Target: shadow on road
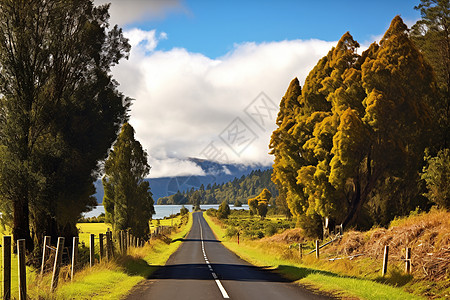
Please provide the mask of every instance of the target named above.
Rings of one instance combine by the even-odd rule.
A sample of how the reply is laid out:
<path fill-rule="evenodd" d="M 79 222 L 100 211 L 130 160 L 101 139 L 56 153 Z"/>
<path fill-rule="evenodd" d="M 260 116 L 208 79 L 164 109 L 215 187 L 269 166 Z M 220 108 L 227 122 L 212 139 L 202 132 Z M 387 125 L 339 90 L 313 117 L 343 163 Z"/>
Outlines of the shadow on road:
<path fill-rule="evenodd" d="M 219 277 L 220 280 L 241 281 L 253 281 L 276 282 L 289 282 L 280 276 L 261 267 L 247 265 L 231 264 L 211 264 L 214 271 Z M 212 276 L 206 264 L 201 263 L 199 264 L 180 264 L 161 266 L 154 274 L 151 278 L 160 279 L 175 279 L 188 280 L 192 279 L 199 280 L 211 280 Z"/>
<path fill-rule="evenodd" d="M 192 239 L 186 238 L 188 239 L 181 238 L 176 239 L 172 240 L 172 244 L 174 242 L 180 241 L 183 242 L 200 242 L 203 240 L 199 239 Z M 208 242 L 221 243 L 221 241 L 215 240 L 204 239 L 203 242 Z"/>

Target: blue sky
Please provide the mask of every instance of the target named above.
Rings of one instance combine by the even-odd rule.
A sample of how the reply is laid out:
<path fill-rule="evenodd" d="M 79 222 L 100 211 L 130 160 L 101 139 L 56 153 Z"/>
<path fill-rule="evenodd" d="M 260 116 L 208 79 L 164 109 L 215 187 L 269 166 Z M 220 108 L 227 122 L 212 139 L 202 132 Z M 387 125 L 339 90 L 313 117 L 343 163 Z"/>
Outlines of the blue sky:
<path fill-rule="evenodd" d="M 413 9 L 419 2 L 414 0 L 346 1 L 215 1 L 200 1 L 185 1 L 181 3 L 183 7 L 177 7 L 167 12 L 164 17 L 159 17 L 126 24 L 125 28 L 139 27 L 145 30 L 157 29 L 157 31 L 167 33 L 170 38 L 159 43 L 158 50 L 168 50 L 174 47 L 181 47 L 193 52 L 198 52 L 212 58 L 220 57 L 232 50 L 235 43 L 251 42 L 266 42 L 299 39 L 317 39 L 329 41 L 338 40 L 346 31 L 350 31 L 354 38 L 361 43 L 371 43 L 375 37 L 381 35 L 387 28 L 390 22 L 396 15 L 400 15 L 407 24 L 416 21 L 420 16 L 419 12 Z"/>
<path fill-rule="evenodd" d="M 326 54 L 348 30 L 364 49 L 372 42 L 380 39 L 395 16 L 400 15 L 409 27 L 421 17 L 414 7 L 419 1 L 406 0 L 376 1 L 251 1 L 113 0 L 95 0 L 95 4 L 110 2 L 111 23 L 121 26 L 132 47 L 129 59 L 123 60 L 113 70 L 113 76 L 120 84 L 120 90 L 126 95 L 133 98 L 130 122 L 135 129 L 137 138 L 148 152 L 152 170 L 149 177 L 158 177 L 188 175 L 205 175 L 203 170 L 187 159 L 193 157 L 232 163 L 267 165 L 274 163 L 268 147 L 271 134 L 275 128 L 275 119 L 280 101 L 292 79 L 297 77 L 302 85 L 310 70 Z M 247 130 L 248 135 L 241 139 L 251 141 L 236 146 L 226 139 L 229 129 L 238 128 Z M 253 118 L 252 109 L 263 103 L 268 104 L 267 116 L 263 125 Z M 217 149 L 221 155 L 210 155 Z"/>

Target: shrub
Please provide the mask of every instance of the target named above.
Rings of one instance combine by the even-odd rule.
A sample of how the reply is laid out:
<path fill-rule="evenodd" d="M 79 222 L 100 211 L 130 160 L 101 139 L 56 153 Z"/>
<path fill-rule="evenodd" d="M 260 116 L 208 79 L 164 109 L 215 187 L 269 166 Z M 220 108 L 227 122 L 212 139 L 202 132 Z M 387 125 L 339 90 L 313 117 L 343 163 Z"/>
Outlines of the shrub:
<path fill-rule="evenodd" d="M 236 227 L 232 226 L 228 226 L 226 230 L 226 236 L 228 237 L 232 237 L 237 236 L 238 231 L 239 231 Z"/>
<path fill-rule="evenodd" d="M 226 200 L 222 202 L 217 212 L 217 217 L 220 219 L 227 219 L 230 214 L 230 208 Z"/>
<path fill-rule="evenodd" d="M 189 210 L 183 205 L 180 210 L 180 213 L 181 215 L 185 215 L 189 213 Z"/>
<path fill-rule="evenodd" d="M 275 234 L 276 232 L 277 234 L 277 228 L 274 224 L 270 223 L 266 226 L 265 231 L 265 235 L 267 236 L 271 236 Z"/>
<path fill-rule="evenodd" d="M 217 211 L 217 210 L 213 208 L 209 208 L 206 212 L 207 215 L 209 216 L 216 217 Z"/>

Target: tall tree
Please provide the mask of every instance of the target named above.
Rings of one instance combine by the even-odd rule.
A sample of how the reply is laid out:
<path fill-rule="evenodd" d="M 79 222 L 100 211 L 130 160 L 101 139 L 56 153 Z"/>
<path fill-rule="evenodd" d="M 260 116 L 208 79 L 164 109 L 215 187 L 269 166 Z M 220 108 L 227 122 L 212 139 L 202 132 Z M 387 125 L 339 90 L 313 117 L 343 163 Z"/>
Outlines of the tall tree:
<path fill-rule="evenodd" d="M 288 138 L 294 146 L 291 151 L 281 136 L 283 122 L 277 121 L 279 128 L 274 132 L 270 146 L 275 157 L 274 170 L 274 179 L 285 190 L 290 209 L 302 227 L 309 228 L 308 222 L 317 224 L 318 217 L 331 219 L 346 225 L 359 223 L 358 217 L 362 215 L 363 208 L 374 211 L 383 205 L 386 214 L 408 213 L 413 203 L 421 197 L 417 185 L 424 149 L 430 142 L 432 118 L 430 107 L 436 93 L 434 78 L 430 67 L 408 37 L 407 27 L 399 17 L 395 17 L 379 45 L 374 43 L 361 56 L 355 51 L 359 46 L 349 33 L 344 34 L 336 46 L 320 61 L 307 77 L 301 94 L 298 98 L 292 133 Z M 281 165 L 288 150 L 292 152 L 298 163 Z M 293 174 L 296 181 L 281 176 L 286 170 Z M 280 107 L 280 120 L 284 115 L 283 107 Z M 390 186 L 392 193 L 387 195 Z"/>
<path fill-rule="evenodd" d="M 150 171 L 150 167 L 147 161 L 147 154 L 143 149 L 140 143 L 135 139 L 133 127 L 129 124 L 125 123 L 109 156 L 105 163 L 105 174 L 102 180 L 105 192 L 103 202 L 105 209 L 107 221 L 111 222 L 115 230 L 125 230 L 130 229 L 133 234 L 138 237 L 147 237 L 149 230 L 149 221 L 154 213 L 153 199 L 149 186 L 149 182 L 144 180 Z"/>
<path fill-rule="evenodd" d="M 277 199 L 277 205 L 281 207 L 289 207 L 292 212 L 296 215 L 299 210 L 295 208 L 297 201 L 295 201 L 301 191 L 298 187 L 296 178 L 297 172 L 301 165 L 302 158 L 299 152 L 299 143 L 294 134 L 294 127 L 296 123 L 296 114 L 298 114 L 301 108 L 298 99 L 301 94 L 301 88 L 298 79 L 294 78 L 291 82 L 286 92 L 285 96 L 281 99 L 280 106 L 280 110 L 277 117 L 276 123 L 278 127 L 272 134 L 269 147 L 271 149 L 270 154 L 274 155 L 273 171 L 271 177 L 272 181 L 277 185 L 280 195 Z"/>
<path fill-rule="evenodd" d="M 77 234 L 75 224 L 80 214 L 96 203 L 91 196 L 95 190 L 93 185 L 98 167 L 98 161 L 104 159 L 121 125 L 127 118 L 128 99 L 117 91 L 117 84 L 110 75 L 110 68 L 128 53 L 130 47 L 117 26 L 108 31 L 108 6 L 95 7 L 90 0 L 17 0 L 5 0 L 0 2 L 0 150 L 2 164 L 0 170 L 0 208 L 13 229 L 14 239 L 26 238 L 28 250 L 34 249 L 30 232 L 30 224 L 35 238 L 40 240 L 43 235 Z"/>
<path fill-rule="evenodd" d="M 198 191 L 194 191 L 190 197 L 190 201 L 193 206 L 193 211 L 199 211 L 200 209 L 200 204 L 202 199 L 202 195 L 201 190 L 196 190 Z"/>
<path fill-rule="evenodd" d="M 439 133 L 437 146 L 435 152 L 440 149 L 449 147 L 450 120 L 450 3 L 446 0 L 421 0 L 419 5 L 414 8 L 420 11 L 422 18 L 412 27 L 411 34 L 412 39 L 425 56 L 433 68 L 436 75 L 437 82 L 441 93 L 434 105 L 436 115 L 438 116 Z"/>

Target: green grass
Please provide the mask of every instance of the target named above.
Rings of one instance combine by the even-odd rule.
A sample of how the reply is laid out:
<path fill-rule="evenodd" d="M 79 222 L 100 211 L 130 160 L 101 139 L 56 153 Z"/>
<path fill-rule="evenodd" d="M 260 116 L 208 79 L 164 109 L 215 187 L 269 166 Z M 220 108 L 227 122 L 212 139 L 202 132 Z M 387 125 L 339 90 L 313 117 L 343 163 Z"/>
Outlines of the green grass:
<path fill-rule="evenodd" d="M 398 299 L 422 299 L 424 298 L 407 293 L 401 289 L 397 288 L 370 280 L 341 275 L 336 273 L 318 269 L 298 263 L 294 263 L 290 260 L 283 258 L 283 252 L 278 255 L 274 255 L 275 249 L 270 249 L 269 246 L 262 247 L 253 241 L 249 240 L 244 240 L 238 245 L 235 239 L 224 239 L 225 233 L 225 229 L 213 221 L 212 218 L 204 214 L 206 220 L 218 238 L 228 248 L 244 259 L 258 266 L 262 266 L 269 267 L 295 283 L 320 291 L 333 294 L 342 297 L 354 297 L 362 299 L 387 299 L 391 300 Z"/>
<path fill-rule="evenodd" d="M 152 240 L 151 244 L 141 248 L 131 249 L 129 255 L 118 259 L 112 262 L 99 264 L 91 270 L 87 268 L 76 275 L 73 283 L 66 282 L 61 285 L 53 295 L 47 295 L 42 298 L 63 299 L 119 299 L 127 295 L 134 286 L 151 275 L 158 267 L 164 265 L 168 259 L 178 248 L 181 244 L 181 239 L 186 236 L 192 225 L 192 216 L 190 215 L 188 223 L 170 237 L 174 241 L 168 244 L 161 240 Z M 82 230 L 89 230 L 93 233 L 97 230 L 102 230 L 102 226 L 95 224 L 90 224 L 86 225 L 81 223 Z"/>
<path fill-rule="evenodd" d="M 90 234 L 95 234 L 95 237 L 98 238 L 98 234 L 102 233 L 106 233 L 108 227 L 111 231 L 113 227 L 109 224 L 105 223 L 79 223 L 78 222 L 77 227 L 79 231 L 79 242 L 80 244 L 84 243 L 88 248 L 89 246 L 89 240 Z"/>

